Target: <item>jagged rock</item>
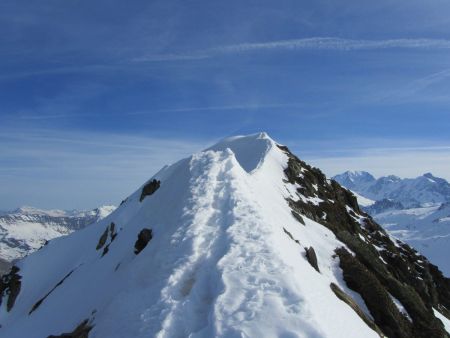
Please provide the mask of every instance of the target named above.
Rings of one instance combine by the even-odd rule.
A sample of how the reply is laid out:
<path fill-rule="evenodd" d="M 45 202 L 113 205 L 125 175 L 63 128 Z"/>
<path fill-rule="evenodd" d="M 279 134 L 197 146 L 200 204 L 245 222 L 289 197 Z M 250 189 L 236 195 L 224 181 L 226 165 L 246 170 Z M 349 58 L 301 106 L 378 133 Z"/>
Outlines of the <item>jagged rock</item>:
<path fill-rule="evenodd" d="M 43 302 L 50 294 L 66 280 L 75 270 L 75 269 L 71 271 L 60 281 L 42 298 L 34 304 L 32 308 L 29 312 L 28 314 L 31 315 Z"/>
<path fill-rule="evenodd" d="M 385 288 L 378 280 L 375 275 L 371 272 L 354 257 L 344 248 L 341 248 L 336 250 L 340 260 L 340 267 L 342 267 L 344 279 L 349 288 L 359 293 L 365 302 L 376 323 L 388 337 L 399 338 L 405 338 L 412 337 L 412 325 L 399 311 L 393 302 Z"/>
<path fill-rule="evenodd" d="M 145 197 L 148 196 L 152 195 L 155 191 L 159 189 L 160 185 L 160 181 L 155 179 L 153 179 L 153 180 L 149 182 L 143 187 L 142 192 L 140 198 L 140 202 L 142 202 Z"/>
<path fill-rule="evenodd" d="M 108 230 L 109 226 L 108 228 L 107 226 L 105 230 L 99 239 L 98 243 L 96 247 L 96 250 L 98 250 L 102 248 L 105 244 L 107 240 L 108 236 Z"/>
<path fill-rule="evenodd" d="M 292 214 L 296 220 L 300 222 L 301 224 L 305 225 L 305 222 L 300 214 L 294 211 L 292 211 Z"/>
<path fill-rule="evenodd" d="M 20 292 L 21 286 L 21 280 L 22 276 L 17 273 L 21 270 L 17 267 L 13 266 L 8 274 L 3 275 L 1 279 L 0 286 L 0 306 L 2 303 L 3 299 L 7 297 L 7 301 L 6 306 L 8 312 L 13 308 L 15 301 Z"/>
<path fill-rule="evenodd" d="M 111 222 L 112 223 L 108 226 L 107 226 L 104 232 L 100 238 L 97 246 L 96 249 L 97 250 L 101 249 L 103 247 L 102 257 L 106 254 L 108 253 L 110 244 L 113 242 L 117 235 L 116 231 L 115 230 L 115 223 Z M 110 241 L 105 247 L 105 245 L 108 239 L 108 235 L 109 235 Z"/>
<path fill-rule="evenodd" d="M 294 239 L 292 235 L 289 231 L 284 228 L 283 229 L 284 233 L 288 235 L 293 241 Z"/>
<path fill-rule="evenodd" d="M 319 272 L 320 272 L 320 270 L 318 266 L 318 262 L 317 257 L 315 251 L 313 247 L 308 247 L 310 248 L 305 248 L 305 254 L 308 261 L 313 268 Z"/>
<path fill-rule="evenodd" d="M 60 335 L 54 336 L 56 335 L 51 335 L 47 337 L 49 338 L 88 338 L 89 334 L 89 333 L 92 329 L 94 327 L 90 325 L 88 320 L 86 319 L 73 330 L 72 332 L 68 333 L 64 333 Z"/>
<path fill-rule="evenodd" d="M 147 245 L 148 243 L 152 238 L 152 230 L 150 229 L 145 228 L 141 230 L 138 235 L 138 239 L 135 244 L 135 251 L 134 251 L 136 255 L 140 253 Z"/>
<path fill-rule="evenodd" d="M 285 174 L 288 182 L 300 187 L 297 192 L 305 198 L 287 200 L 292 211 L 305 216 L 329 228 L 341 242 L 345 243 L 355 254 L 354 256 L 344 249 L 337 250 L 344 278 L 349 288 L 361 294 L 374 318 L 375 322 L 385 335 L 394 338 L 428 338 L 449 337 L 442 324 L 434 315 L 432 308 L 443 308 L 443 312 L 448 318 L 450 306 L 450 279 L 444 277 L 441 272 L 426 259 L 404 243 L 393 243 L 386 231 L 358 206 L 356 198 L 350 191 L 342 187 L 335 181 L 329 180 L 317 169 L 309 166 L 294 155 L 285 147 L 280 147 L 289 158 Z M 412 323 L 401 313 L 393 302 L 390 295 L 400 301 L 412 319 Z M 314 198 L 314 204 L 307 198 Z M 323 200 L 317 204 L 317 198 Z"/>
<path fill-rule="evenodd" d="M 340 299 L 352 308 L 363 321 L 370 327 L 379 334 L 380 337 L 383 338 L 384 336 L 383 332 L 380 329 L 362 310 L 358 305 L 353 299 L 352 297 L 351 297 L 342 290 L 336 284 L 332 283 L 331 282 L 330 287 L 337 297 Z"/>
<path fill-rule="evenodd" d="M 284 233 L 289 236 L 289 238 L 298 244 L 300 244 L 300 241 L 294 238 L 292 234 L 287 230 L 284 227 L 283 229 Z"/>
<path fill-rule="evenodd" d="M 115 223 L 112 222 L 110 225 L 110 233 L 111 243 L 116 238 L 117 234 L 115 230 Z"/>

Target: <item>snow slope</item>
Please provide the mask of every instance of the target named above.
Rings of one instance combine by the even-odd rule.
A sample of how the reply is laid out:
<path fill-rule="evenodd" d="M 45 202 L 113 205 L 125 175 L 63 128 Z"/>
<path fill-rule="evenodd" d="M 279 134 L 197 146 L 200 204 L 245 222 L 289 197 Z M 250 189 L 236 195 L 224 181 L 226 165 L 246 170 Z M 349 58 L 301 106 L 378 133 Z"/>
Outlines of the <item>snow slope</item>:
<path fill-rule="evenodd" d="M 87 225 L 95 222 L 105 217 L 112 212 L 115 208 L 114 206 L 103 206 L 90 211 L 83 211 L 43 210 L 26 206 L 18 209 L 12 212 L 6 212 L 0 216 L 0 258 L 10 262 L 19 259 L 40 248 L 48 240 L 64 235 L 66 235 Z"/>
<path fill-rule="evenodd" d="M 165 167 L 129 197 L 111 214 L 99 222 L 63 238 L 56 239 L 18 264 L 22 285 L 14 306 L 8 311 L 4 301 L 0 310 L 0 337 L 16 338 L 29 337 L 39 338 L 71 331 L 86 319 L 92 327 L 88 337 L 143 337 L 199 338 L 222 337 L 346 337 L 379 337 L 350 306 L 337 297 L 330 287 L 332 282 L 351 297 L 368 318 L 372 318 L 361 296 L 346 286 L 335 249 L 346 246 L 328 228 L 305 216 L 301 225 L 286 200 L 308 200 L 313 205 L 320 204 L 320 198 L 304 197 L 297 192 L 298 187 L 286 180 L 285 172 L 289 158 L 265 133 L 253 135 L 226 139 L 204 151 Z M 134 251 L 138 234 L 145 228 L 152 229 L 153 238 L 138 255 Z M 317 256 L 319 273 L 310 263 L 303 252 L 306 247 L 313 247 Z M 155 179 L 161 184 L 146 197 L 142 194 Z"/>
<path fill-rule="evenodd" d="M 364 207 L 368 207 L 374 204 L 376 202 L 372 200 L 361 195 L 357 193 L 352 191 L 353 195 L 354 194 L 358 201 L 359 205 Z"/>

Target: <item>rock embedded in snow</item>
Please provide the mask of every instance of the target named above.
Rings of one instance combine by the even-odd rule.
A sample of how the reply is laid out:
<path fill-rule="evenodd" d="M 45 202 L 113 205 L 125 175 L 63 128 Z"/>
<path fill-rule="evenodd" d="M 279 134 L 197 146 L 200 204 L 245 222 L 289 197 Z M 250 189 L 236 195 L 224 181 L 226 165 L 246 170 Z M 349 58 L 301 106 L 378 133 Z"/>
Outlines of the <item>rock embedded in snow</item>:
<path fill-rule="evenodd" d="M 305 225 L 305 221 L 304 221 L 302 216 L 297 212 L 293 210 L 292 209 L 292 214 L 296 220 L 302 224 L 303 225 Z"/>
<path fill-rule="evenodd" d="M 150 229 L 144 228 L 139 232 L 137 241 L 136 242 L 134 248 L 135 246 L 135 251 L 134 251 L 136 255 L 140 253 L 147 245 L 148 243 L 152 238 L 152 230 Z"/>
<path fill-rule="evenodd" d="M 153 194 L 159 189 L 160 185 L 161 182 L 157 180 L 154 179 L 152 180 L 146 184 L 144 186 L 139 200 L 142 202 L 146 196 L 149 196 Z"/>
<path fill-rule="evenodd" d="M 381 338 L 385 337 L 383 333 L 380 329 L 373 321 L 369 316 L 369 315 L 364 312 L 354 299 L 343 291 L 342 290 L 339 286 L 331 282 L 330 287 L 337 297 L 340 299 L 352 308 L 365 323 L 375 331 L 376 331 Z"/>
<path fill-rule="evenodd" d="M 89 323 L 89 320 L 86 319 L 75 328 L 72 332 L 68 333 L 64 333 L 60 335 L 54 336 L 56 335 L 51 335 L 47 338 L 88 338 L 89 333 L 92 329 L 92 327 Z"/>
<path fill-rule="evenodd" d="M 315 270 L 320 273 L 320 270 L 318 264 L 317 256 L 313 247 L 308 247 L 310 248 L 305 248 L 305 254 L 308 261 Z"/>

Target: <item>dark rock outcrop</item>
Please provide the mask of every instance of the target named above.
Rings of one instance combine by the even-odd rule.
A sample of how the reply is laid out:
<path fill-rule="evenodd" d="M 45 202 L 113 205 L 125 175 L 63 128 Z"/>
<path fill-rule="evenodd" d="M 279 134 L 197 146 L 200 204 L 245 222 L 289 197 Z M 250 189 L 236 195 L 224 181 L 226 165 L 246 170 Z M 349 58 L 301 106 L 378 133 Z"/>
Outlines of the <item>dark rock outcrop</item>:
<path fill-rule="evenodd" d="M 142 202 L 145 197 L 148 196 L 152 195 L 154 193 L 159 189 L 161 181 L 154 179 L 153 180 L 145 184 L 142 190 L 140 198 L 140 202 Z"/>
<path fill-rule="evenodd" d="M 383 333 L 380 329 L 362 310 L 359 306 L 353 299 L 352 297 L 351 297 L 342 290 L 336 284 L 332 283 L 331 282 L 330 287 L 337 297 L 351 307 L 362 320 L 371 328 L 378 333 L 378 334 L 381 338 L 385 337 Z"/>
<path fill-rule="evenodd" d="M 108 226 L 107 226 L 105 230 L 101 236 L 98 243 L 96 247 L 96 250 L 101 250 L 99 249 L 103 248 L 102 257 L 109 252 L 109 247 L 112 242 L 113 242 L 117 235 L 115 228 L 115 223 L 111 222 L 112 223 Z M 108 238 L 110 239 L 109 243 L 105 246 L 108 240 Z"/>
<path fill-rule="evenodd" d="M 317 256 L 313 247 L 308 247 L 310 248 L 305 248 L 305 254 L 307 259 L 309 263 L 313 268 L 319 272 L 320 272 L 320 270 L 318 266 L 318 263 Z"/>
<path fill-rule="evenodd" d="M 385 335 L 394 338 L 437 338 L 450 337 L 439 320 L 434 316 L 433 307 L 450 319 L 450 279 L 444 277 L 441 272 L 424 257 L 407 245 L 398 241 L 393 242 L 384 229 L 359 207 L 356 198 L 351 192 L 332 180 L 328 180 L 321 171 L 308 165 L 299 159 L 283 146 L 279 146 L 288 157 L 288 165 L 285 171 L 286 181 L 297 186 L 297 192 L 303 198 L 289 198 L 287 201 L 292 211 L 320 223 L 332 231 L 338 239 L 346 245 L 354 254 L 343 248 L 336 250 L 345 280 L 349 288 L 359 293 L 364 300 L 377 326 Z M 406 310 L 410 318 L 401 313 L 394 302 L 392 297 L 396 298 Z"/>
<path fill-rule="evenodd" d="M 46 295 L 35 303 L 32 308 L 29 312 L 29 315 L 33 314 L 32 313 L 38 309 L 38 308 L 48 296 L 68 278 L 75 270 L 72 270 L 49 291 Z"/>
<path fill-rule="evenodd" d="M 296 211 L 292 210 L 291 212 L 295 219 L 302 224 L 305 225 L 305 221 L 304 221 L 302 216 L 298 213 Z"/>
<path fill-rule="evenodd" d="M 21 286 L 21 280 L 22 276 L 17 273 L 21 270 L 17 267 L 13 266 L 8 274 L 3 275 L 1 279 L 0 286 L 0 306 L 5 298 L 6 300 L 6 306 L 8 313 L 12 309 L 15 303 L 16 299 L 20 292 Z"/>
<path fill-rule="evenodd" d="M 68 333 L 64 333 L 60 335 L 51 335 L 47 337 L 49 338 L 88 338 L 89 334 L 93 327 L 94 326 L 90 325 L 89 321 L 86 319 L 75 328 L 72 332 Z"/>
<path fill-rule="evenodd" d="M 98 250 L 102 248 L 105 244 L 108 237 L 108 227 L 107 227 L 99 239 L 98 243 L 96 247 L 96 250 Z"/>
<path fill-rule="evenodd" d="M 141 230 L 138 235 L 138 239 L 135 244 L 135 249 L 134 253 L 137 255 L 138 254 L 147 246 L 148 242 L 152 239 L 153 235 L 152 234 L 152 230 L 147 228 L 145 228 Z"/>
<path fill-rule="evenodd" d="M 396 338 L 403 338 L 412 337 L 412 326 L 404 316 L 399 311 L 393 302 L 385 288 L 371 271 L 370 271 L 346 250 L 342 248 L 337 250 L 340 261 L 340 266 L 343 271 L 345 281 L 349 288 L 359 293 L 365 302 L 371 313 L 375 321 L 380 327 L 383 332 L 389 337 Z"/>

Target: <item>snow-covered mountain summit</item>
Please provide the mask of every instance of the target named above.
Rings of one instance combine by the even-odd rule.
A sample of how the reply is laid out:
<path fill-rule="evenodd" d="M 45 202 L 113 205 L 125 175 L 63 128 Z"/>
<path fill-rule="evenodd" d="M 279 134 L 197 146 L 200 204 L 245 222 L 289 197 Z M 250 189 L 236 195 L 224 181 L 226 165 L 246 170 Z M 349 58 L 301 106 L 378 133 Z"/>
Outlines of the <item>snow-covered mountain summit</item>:
<path fill-rule="evenodd" d="M 0 285 L 2 300 L 0 312 L 0 337 L 137 337 L 285 337 L 449 337 L 442 323 L 449 324 L 450 282 L 422 256 L 403 243 L 393 242 L 380 226 L 360 210 L 354 195 L 296 157 L 285 147 L 279 145 L 263 133 L 226 139 L 214 146 L 162 169 L 130 196 L 108 217 L 68 236 L 50 241 L 48 245 L 18 263 Z"/>
<path fill-rule="evenodd" d="M 23 206 L 11 212 L 4 212 L 0 217 L 0 258 L 10 262 L 19 259 L 40 248 L 46 241 L 72 232 L 80 229 L 105 217 L 112 212 L 115 208 L 114 206 L 104 206 L 88 211 L 81 211 L 73 210 L 69 211 L 59 210 L 44 210 L 27 206 Z"/>
<path fill-rule="evenodd" d="M 369 173 L 365 171 L 346 171 L 345 173 L 338 175 L 333 178 L 341 184 L 350 189 L 357 191 L 355 188 L 361 188 L 367 186 L 376 181 L 375 177 Z"/>

